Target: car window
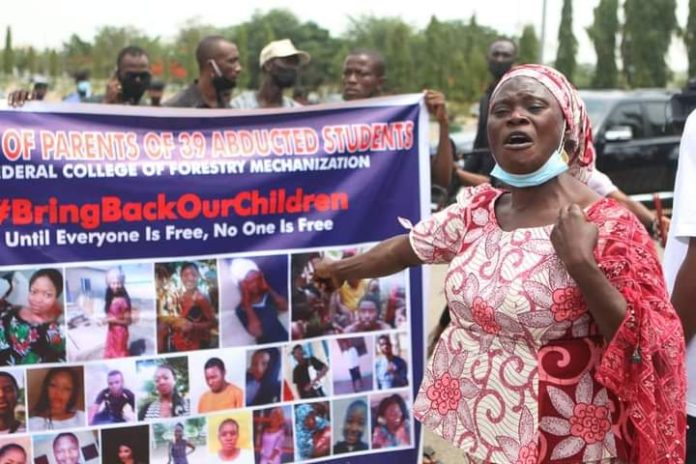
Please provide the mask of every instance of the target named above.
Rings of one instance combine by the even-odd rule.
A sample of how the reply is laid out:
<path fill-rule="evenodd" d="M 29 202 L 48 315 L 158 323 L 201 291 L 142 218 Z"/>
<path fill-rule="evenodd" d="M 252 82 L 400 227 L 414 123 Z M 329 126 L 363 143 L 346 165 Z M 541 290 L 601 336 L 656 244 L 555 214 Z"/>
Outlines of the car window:
<path fill-rule="evenodd" d="M 643 119 L 640 104 L 636 103 L 625 103 L 617 106 L 610 116 L 606 126 L 607 130 L 608 130 L 616 126 L 627 126 L 631 127 L 634 140 L 645 137 Z"/>
<path fill-rule="evenodd" d="M 605 98 L 599 98 L 591 96 L 582 95 L 582 98 L 585 104 L 587 113 L 593 128 L 599 127 L 609 111 L 610 110 L 612 101 Z"/>
<path fill-rule="evenodd" d="M 668 102 L 663 102 L 656 101 L 652 102 L 644 102 L 645 112 L 650 134 L 653 136 L 661 136 L 676 135 L 677 133 L 672 124 L 667 123 Z"/>

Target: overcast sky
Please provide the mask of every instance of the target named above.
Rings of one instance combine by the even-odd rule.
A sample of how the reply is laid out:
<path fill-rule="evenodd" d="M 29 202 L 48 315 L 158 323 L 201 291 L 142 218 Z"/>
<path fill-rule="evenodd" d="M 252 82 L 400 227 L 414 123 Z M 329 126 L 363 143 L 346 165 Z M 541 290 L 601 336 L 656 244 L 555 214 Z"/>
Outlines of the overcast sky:
<path fill-rule="evenodd" d="M 4 31 L 7 24 L 12 27 L 14 43 L 18 45 L 32 45 L 39 48 L 60 46 L 73 33 L 90 40 L 101 25 L 132 26 L 145 31 L 150 35 L 170 39 L 188 19 L 199 17 L 201 22 L 219 26 L 229 26 L 248 20 L 255 11 L 265 12 L 273 8 L 288 8 L 301 20 L 312 20 L 331 31 L 332 35 L 341 35 L 349 23 L 349 17 L 367 15 L 400 17 L 417 28 L 424 28 L 433 14 L 442 20 L 457 19 L 466 20 L 475 13 L 479 24 L 490 26 L 504 34 L 519 35 L 526 24 L 534 24 L 539 36 L 541 31 L 543 0 L 433 0 L 410 2 L 402 0 L 354 0 L 339 2 L 323 0 L 259 0 L 242 2 L 231 0 L 175 1 L 169 0 L 24 0 L 18 1 L 4 0 L 0 12 L 0 30 Z M 574 0 L 574 30 L 579 42 L 578 61 L 592 63 L 596 60 L 594 50 L 584 29 L 593 22 L 593 10 L 600 0 Z M 562 0 L 547 0 L 545 62 L 554 61 Z M 687 64 L 683 42 L 674 39 L 669 56 L 670 65 L 673 70 L 686 70 Z M 688 0 L 678 0 L 677 16 L 679 24 L 683 26 L 687 20 Z"/>

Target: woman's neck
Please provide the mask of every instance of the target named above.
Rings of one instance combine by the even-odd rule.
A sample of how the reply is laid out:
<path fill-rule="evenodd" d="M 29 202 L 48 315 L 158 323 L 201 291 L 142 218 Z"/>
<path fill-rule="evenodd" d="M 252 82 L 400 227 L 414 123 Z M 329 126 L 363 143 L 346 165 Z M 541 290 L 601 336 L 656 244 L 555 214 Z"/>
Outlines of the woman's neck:
<path fill-rule="evenodd" d="M 224 460 L 231 460 L 235 458 L 239 455 L 240 449 L 238 448 L 234 448 L 231 450 L 225 450 L 221 449 L 219 452 L 220 457 Z"/>
<path fill-rule="evenodd" d="M 57 310 L 55 306 L 46 311 L 40 312 L 32 310 L 30 307 L 26 306 L 21 311 L 21 317 L 29 322 L 42 323 L 51 322 L 56 319 Z"/>
<path fill-rule="evenodd" d="M 496 203 L 495 210 L 500 227 L 504 230 L 510 231 L 521 228 L 538 227 L 552 224 L 556 221 L 561 207 L 574 203 L 583 208 L 588 206 L 599 197 L 586 186 L 568 174 L 565 173 L 539 186 L 527 188 L 510 188 L 510 195 L 505 195 Z"/>
<path fill-rule="evenodd" d="M 52 410 L 47 413 L 47 417 L 49 417 L 52 419 L 59 420 L 63 420 L 68 419 L 74 416 L 74 412 L 61 409 L 63 410 L 55 411 Z"/>
<path fill-rule="evenodd" d="M 395 425 L 391 424 L 393 425 L 387 424 L 386 427 L 387 429 L 390 433 L 395 434 L 397 433 L 403 424 L 403 421 L 402 423 Z"/>
<path fill-rule="evenodd" d="M 546 207 L 558 209 L 562 204 L 563 199 L 569 196 L 566 174 L 561 175 L 541 185 L 527 188 L 520 188 L 510 187 L 510 192 L 511 196 L 510 205 L 511 209 L 516 212 L 523 212 L 531 208 L 537 210 L 542 209 Z"/>

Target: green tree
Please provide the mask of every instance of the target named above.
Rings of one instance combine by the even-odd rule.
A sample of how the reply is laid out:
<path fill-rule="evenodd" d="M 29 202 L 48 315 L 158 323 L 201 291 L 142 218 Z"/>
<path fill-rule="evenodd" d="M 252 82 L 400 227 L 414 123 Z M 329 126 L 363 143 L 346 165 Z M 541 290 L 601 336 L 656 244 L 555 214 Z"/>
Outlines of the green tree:
<path fill-rule="evenodd" d="M 574 35 L 572 28 L 572 0 L 564 0 L 562 8 L 561 17 L 558 34 L 558 49 L 555 63 L 555 67 L 567 77 L 572 83 L 576 65 L 577 44 L 577 40 Z"/>
<path fill-rule="evenodd" d="M 7 25 L 6 32 L 5 41 L 5 45 L 3 53 L 3 72 L 6 74 L 12 74 L 14 69 L 15 64 L 14 55 L 14 51 L 12 47 L 12 36 L 11 27 Z"/>
<path fill-rule="evenodd" d="M 696 75 L 696 0 L 689 0 L 689 13 L 684 36 L 684 40 L 687 52 L 689 65 L 688 66 L 688 77 L 690 78 Z"/>
<path fill-rule="evenodd" d="M 414 71 L 415 41 L 414 32 L 411 27 L 399 18 L 378 18 L 370 16 L 365 16 L 357 18 L 350 18 L 350 25 L 345 36 L 353 48 L 369 48 L 377 50 L 383 54 L 386 64 L 386 87 L 388 92 L 400 93 L 417 90 L 420 83 L 413 81 Z"/>
<path fill-rule="evenodd" d="M 600 2 L 594 10 L 594 21 L 591 26 L 587 28 L 587 32 L 593 43 L 597 57 L 595 73 L 590 85 L 594 88 L 613 88 L 617 87 L 618 81 L 618 72 L 615 53 L 616 47 L 616 36 L 618 32 L 619 25 L 618 18 L 618 0 L 600 0 Z"/>
<path fill-rule="evenodd" d="M 427 84 L 427 86 L 442 90 L 447 94 L 451 93 L 448 84 L 447 78 L 449 73 L 448 68 L 451 62 L 450 60 L 452 51 L 448 48 L 450 39 L 448 36 L 450 35 L 446 25 L 437 20 L 436 16 L 432 16 L 430 21 L 424 32 L 424 37 L 425 41 L 424 45 L 428 53 L 423 55 L 426 57 L 423 68 L 424 74 L 422 78 Z"/>
<path fill-rule="evenodd" d="M 59 57 L 56 50 L 51 50 L 49 54 L 48 73 L 49 71 L 50 76 L 55 77 L 59 75 L 60 69 Z"/>
<path fill-rule="evenodd" d="M 238 27 L 233 29 L 229 35 L 231 40 L 237 45 L 239 53 L 239 60 L 242 67 L 242 72 L 237 77 L 237 87 L 242 88 L 249 88 L 250 78 L 249 70 L 251 66 L 251 62 L 249 54 L 247 53 L 249 41 L 249 33 L 248 29 L 245 25 L 241 25 Z"/>
<path fill-rule="evenodd" d="M 199 71 L 195 55 L 195 51 L 200 40 L 209 35 L 215 35 L 220 34 L 220 30 L 210 25 L 201 23 L 199 19 L 195 18 L 186 22 L 177 35 L 174 42 L 172 51 L 169 55 L 167 67 L 167 72 L 171 79 L 186 82 L 197 78 Z"/>
<path fill-rule="evenodd" d="M 520 64 L 530 64 L 537 63 L 538 61 L 540 46 L 539 39 L 538 39 L 533 25 L 529 24 L 523 28 L 522 34 L 519 40 L 518 60 L 516 61 Z"/>
<path fill-rule="evenodd" d="M 670 78 L 670 72 L 665 59 L 673 34 L 677 27 L 675 11 L 676 7 L 676 0 L 652 0 L 648 2 L 641 0 L 626 0 L 624 4 L 624 15 L 625 19 L 621 49 L 623 64 L 623 72 L 630 87 L 664 87 Z"/>
<path fill-rule="evenodd" d="M 78 71 L 90 68 L 92 63 L 92 43 L 82 40 L 77 34 L 72 34 L 68 40 L 69 41 L 63 43 L 63 54 L 67 71 L 72 74 Z"/>
<path fill-rule="evenodd" d="M 38 59 L 34 48 L 30 46 L 27 51 L 26 60 L 26 65 L 25 70 L 31 74 L 37 73 L 38 62 L 37 64 Z"/>
<path fill-rule="evenodd" d="M 135 45 L 139 46 L 147 51 L 148 45 L 152 43 L 152 39 L 147 38 L 142 32 L 135 28 L 129 27 L 118 27 L 106 26 L 100 28 L 97 32 L 91 50 L 91 54 L 92 68 L 95 76 L 105 78 L 110 77 L 114 72 L 116 65 L 116 61 L 119 51 L 126 46 Z M 154 58 L 150 55 L 150 59 Z"/>

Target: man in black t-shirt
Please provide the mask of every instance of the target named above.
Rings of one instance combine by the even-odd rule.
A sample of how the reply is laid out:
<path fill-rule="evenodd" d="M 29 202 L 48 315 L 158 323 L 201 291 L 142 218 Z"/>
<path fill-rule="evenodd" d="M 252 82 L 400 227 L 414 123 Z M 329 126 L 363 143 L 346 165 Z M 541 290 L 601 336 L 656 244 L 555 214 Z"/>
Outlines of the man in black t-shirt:
<path fill-rule="evenodd" d="M 98 394 L 93 405 L 89 407 L 89 421 L 90 425 L 95 425 L 107 423 L 118 423 L 132 421 L 135 417 L 135 400 L 134 395 L 130 390 L 123 388 L 124 381 L 122 373 L 118 370 L 110 371 L 107 377 L 108 388 L 106 388 Z"/>
<path fill-rule="evenodd" d="M 328 372 L 328 366 L 318 359 L 313 356 L 305 359 L 305 354 L 301 345 L 296 345 L 293 349 L 293 355 L 298 364 L 293 371 L 293 382 L 297 387 L 300 397 L 304 399 L 306 398 L 325 397 L 326 395 L 323 390 L 321 380 Z M 310 375 L 310 368 L 315 371 L 315 375 Z"/>
<path fill-rule="evenodd" d="M 517 58 L 517 46 L 512 40 L 505 38 L 498 38 L 490 44 L 486 58 L 490 74 L 494 78 L 479 101 L 479 114 L 477 130 L 473 145 L 474 151 L 466 156 L 463 169 L 459 169 L 456 173 L 462 185 L 477 185 L 490 181 L 490 173 L 495 165 L 495 161 L 490 153 L 487 135 L 487 129 L 488 113 L 491 94 L 504 74 L 512 68 Z"/>

